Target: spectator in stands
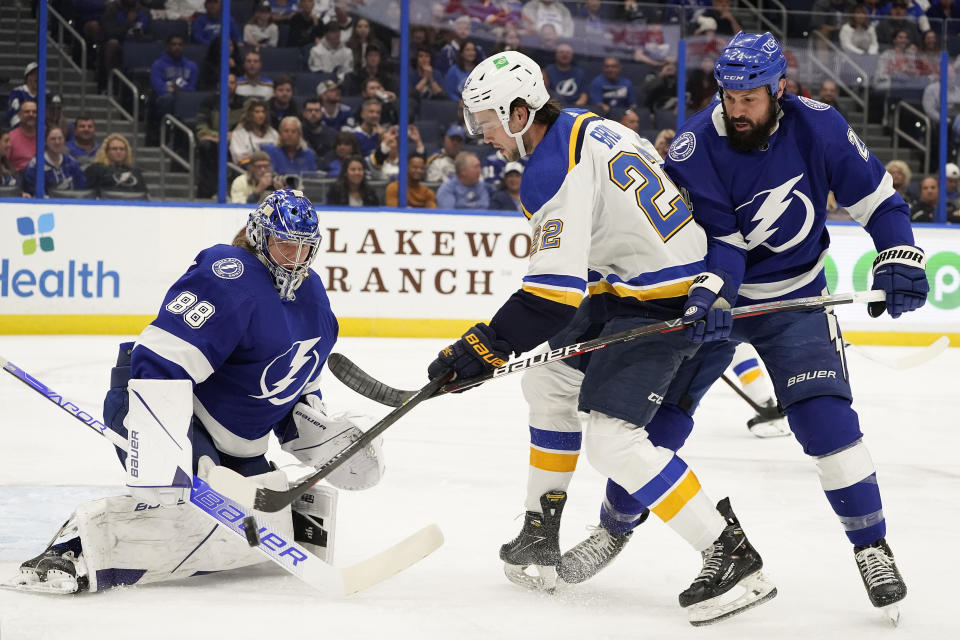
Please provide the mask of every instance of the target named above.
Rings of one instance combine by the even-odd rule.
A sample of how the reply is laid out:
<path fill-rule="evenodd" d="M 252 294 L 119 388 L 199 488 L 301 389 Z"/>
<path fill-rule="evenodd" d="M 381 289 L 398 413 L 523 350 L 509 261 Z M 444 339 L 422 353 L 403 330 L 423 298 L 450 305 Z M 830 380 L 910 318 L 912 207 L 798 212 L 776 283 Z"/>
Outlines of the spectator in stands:
<path fill-rule="evenodd" d="M 609 112 L 611 108 L 625 108 L 635 106 L 636 99 L 633 83 L 627 78 L 619 76 L 623 67 L 617 57 L 606 57 L 603 62 L 603 72 L 594 78 L 589 85 L 589 101 L 602 115 Z"/>
<path fill-rule="evenodd" d="M 539 33 L 543 25 L 549 23 L 553 24 L 557 30 L 560 37 L 569 38 L 574 36 L 574 22 L 569 10 L 562 3 L 555 0 L 531 0 L 523 5 L 522 16 L 524 26 L 527 30 Z"/>
<path fill-rule="evenodd" d="M 581 42 L 600 42 L 605 41 L 610 17 L 600 0 L 587 0 L 578 9 L 574 27 L 575 37 Z"/>
<path fill-rule="evenodd" d="M 267 100 L 272 97 L 274 92 L 272 79 L 261 76 L 262 63 L 260 53 L 256 51 L 248 51 L 243 55 L 244 75 L 237 78 L 237 95 L 245 98 L 255 97 Z"/>
<path fill-rule="evenodd" d="M 256 151 L 250 156 L 246 173 L 235 178 L 230 187 L 230 202 L 238 204 L 249 203 L 258 203 L 275 190 L 285 187 L 274 175 L 269 156 L 264 151 Z"/>
<path fill-rule="evenodd" d="M 891 175 L 893 188 L 902 196 L 912 210 L 916 200 L 916 195 L 910 187 L 910 182 L 912 177 L 912 173 L 906 162 L 899 160 L 891 160 L 885 167 L 887 171 Z"/>
<path fill-rule="evenodd" d="M 923 91 L 922 100 L 923 111 L 931 121 L 934 131 L 938 129 L 940 118 L 940 101 L 941 83 L 939 77 L 929 83 Z M 960 63 L 960 55 L 952 65 L 948 65 L 947 100 L 948 121 L 953 122 L 955 117 L 960 115 L 960 85 L 956 81 L 957 75 L 956 70 Z"/>
<path fill-rule="evenodd" d="M 919 75 L 928 77 L 933 80 L 939 77 L 940 69 L 941 46 L 938 39 L 937 32 L 929 30 L 922 34 L 921 41 L 921 45 L 918 49 L 917 54 L 917 62 Z"/>
<path fill-rule="evenodd" d="M 27 64 L 24 70 L 24 83 L 12 89 L 8 97 L 7 108 L 5 116 L 5 123 L 11 129 L 19 125 L 19 112 L 21 104 L 25 101 L 32 101 L 36 103 L 38 92 L 38 65 L 35 61 Z"/>
<path fill-rule="evenodd" d="M 344 90 L 347 95 L 357 95 L 363 93 L 367 83 L 372 80 L 378 81 L 383 90 L 393 94 L 391 100 L 396 100 L 396 95 L 392 93 L 397 87 L 396 81 L 392 73 L 387 69 L 387 65 L 382 60 L 383 51 L 378 43 L 371 43 L 367 45 L 363 66 L 355 69 L 344 78 Z"/>
<path fill-rule="evenodd" d="M 649 74 L 644 84 L 645 104 L 648 109 L 650 125 L 655 123 L 657 111 L 671 111 L 675 112 L 677 104 L 677 67 L 675 63 L 669 62 L 660 67 L 657 71 Z"/>
<path fill-rule="evenodd" d="M 624 112 L 619 122 L 626 127 L 639 134 L 640 119 L 636 111 L 627 108 Z"/>
<path fill-rule="evenodd" d="M 836 42 L 841 28 L 848 14 L 850 14 L 854 6 L 853 0 L 815 0 L 811 8 L 810 29 L 817 32 L 829 41 Z M 811 33 L 813 43 L 817 50 L 827 49 L 820 38 L 814 38 Z"/>
<path fill-rule="evenodd" d="M 10 148 L 8 156 L 14 169 L 19 172 L 23 171 L 31 160 L 36 155 L 37 147 L 37 121 L 38 115 L 36 102 L 28 100 L 21 101 L 19 113 L 19 125 L 10 132 Z"/>
<path fill-rule="evenodd" d="M 554 63 L 544 68 L 545 83 L 552 96 L 564 107 L 584 106 L 588 103 L 587 84 L 584 70 L 573 63 L 574 53 L 573 47 L 567 43 L 561 43 L 556 47 Z"/>
<path fill-rule="evenodd" d="M 198 86 L 199 90 L 208 90 L 218 87 L 220 82 L 220 40 L 218 35 L 208 46 L 200 68 Z M 229 40 L 228 49 L 229 53 L 228 58 L 229 67 L 228 74 L 232 74 L 236 77 L 243 74 L 243 64 L 239 50 L 233 40 Z"/>
<path fill-rule="evenodd" d="M 323 159 L 320 166 L 326 171 L 327 177 L 335 177 L 340 175 L 343 166 L 348 158 L 355 156 L 360 156 L 360 149 L 355 135 L 348 131 L 340 131 L 334 138 L 332 149 Z"/>
<path fill-rule="evenodd" d="M 216 193 L 218 181 L 218 161 L 220 110 L 219 105 L 220 97 L 218 93 L 206 98 L 200 106 L 196 129 L 198 141 L 198 178 L 197 197 L 208 198 Z M 228 135 L 239 124 L 244 112 L 244 99 L 236 95 L 236 76 L 231 73 L 228 77 L 228 112 L 227 127 Z"/>
<path fill-rule="evenodd" d="M 297 0 L 267 0 L 271 7 L 271 19 L 275 22 L 283 23 L 289 21 L 298 12 L 298 4 Z"/>
<path fill-rule="evenodd" d="M 243 42 L 248 46 L 256 48 L 263 46 L 277 47 L 279 39 L 279 28 L 271 19 L 272 6 L 269 0 L 261 0 L 256 3 L 253 15 L 243 28 Z"/>
<path fill-rule="evenodd" d="M 18 172 L 14 169 L 9 157 L 10 145 L 10 131 L 0 129 L 0 185 L 5 187 L 17 185 L 19 180 Z"/>
<path fill-rule="evenodd" d="M 447 97 L 453 100 L 459 101 L 464 83 L 471 72 L 478 62 L 476 45 L 471 41 L 467 41 L 462 46 L 456 64 L 449 68 L 445 77 L 443 87 Z"/>
<path fill-rule="evenodd" d="M 437 200 L 439 208 L 448 209 L 489 209 L 491 190 L 488 184 L 480 180 L 481 174 L 481 163 L 478 157 L 472 152 L 460 152 L 455 159 L 455 174 L 443 183 L 437 191 Z"/>
<path fill-rule="evenodd" d="M 68 126 L 64 112 L 62 97 L 58 93 L 48 97 L 45 116 L 46 128 L 57 127 L 61 128 L 69 138 L 71 132 Z"/>
<path fill-rule="evenodd" d="M 877 35 L 873 24 L 869 18 L 867 7 L 861 4 L 854 6 L 848 21 L 841 26 L 839 33 L 839 41 L 842 49 L 848 52 L 860 55 L 867 54 L 877 54 L 879 49 Z"/>
<path fill-rule="evenodd" d="M 274 144 L 279 138 L 279 134 L 270 124 L 265 101 L 256 98 L 248 98 L 244 103 L 242 116 L 240 122 L 232 132 L 229 143 L 229 151 L 234 162 L 245 166 L 253 152 L 260 150 L 260 146 L 264 144 Z"/>
<path fill-rule="evenodd" d="M 87 188 L 86 178 L 78 163 L 69 154 L 65 153 L 65 133 L 59 128 L 52 128 L 46 131 L 46 140 L 42 176 L 45 188 L 45 194 L 49 194 L 52 189 L 63 190 L 77 190 Z M 36 186 L 38 178 L 38 162 L 36 156 L 29 161 L 23 173 L 23 188 L 25 197 L 32 197 L 36 195 Z"/>
<path fill-rule="evenodd" d="M 326 204 L 356 207 L 371 207 L 380 205 L 379 199 L 373 188 L 367 184 L 365 164 L 362 156 L 351 156 L 345 162 L 336 182 L 330 188 L 327 194 Z"/>
<path fill-rule="evenodd" d="M 205 0 L 204 5 L 205 12 L 195 19 L 192 26 L 192 37 L 194 42 L 201 44 L 210 44 L 221 32 L 221 0 Z M 241 31 L 235 20 L 231 16 L 229 27 L 230 39 L 236 43 L 242 42 Z"/>
<path fill-rule="evenodd" d="M 926 15 L 929 21 L 929 28 L 937 33 L 946 33 L 948 38 L 955 37 L 960 35 L 960 0 L 930 0 L 930 7 L 926 10 Z"/>
<path fill-rule="evenodd" d="M 937 178 L 931 175 L 923 179 L 920 186 L 920 194 L 919 198 L 911 209 L 911 221 L 916 222 L 933 222 L 938 209 L 939 199 L 939 184 Z M 950 207 L 950 203 L 948 203 L 948 212 L 952 212 L 954 209 Z"/>
<path fill-rule="evenodd" d="M 399 127 L 395 124 L 385 131 L 380 144 L 368 158 L 368 162 L 371 169 L 371 177 L 376 180 L 392 180 L 396 178 L 399 172 Z M 419 131 L 412 123 L 408 128 L 408 155 L 413 154 L 424 157 L 425 149 Z"/>
<path fill-rule="evenodd" d="M 159 138 L 157 132 L 164 116 L 173 113 L 178 93 L 182 91 L 191 92 L 196 90 L 198 79 L 198 67 L 196 63 L 184 57 L 184 41 L 181 36 L 174 34 L 167 37 L 165 53 L 151 64 L 150 81 L 155 97 L 148 130 L 148 138 Z"/>
<path fill-rule="evenodd" d="M 456 169 L 455 164 L 456 159 L 462 151 L 466 135 L 462 126 L 452 125 L 446 130 L 442 149 L 431 155 L 426 162 L 426 173 L 428 182 L 435 183 L 446 181 L 454 175 Z"/>
<path fill-rule="evenodd" d="M 422 184 L 425 171 L 425 162 L 422 155 L 415 154 L 409 156 L 407 166 L 407 207 L 433 209 L 437 207 L 436 196 L 432 189 Z M 395 180 L 386 186 L 385 201 L 387 207 L 399 207 L 399 183 Z"/>
<path fill-rule="evenodd" d="M 906 19 L 916 24 L 919 31 L 921 33 L 930 29 L 930 24 L 926 14 L 931 5 L 930 0 L 905 0 Z M 891 12 L 892 8 L 890 3 L 878 9 L 878 15 L 883 15 Z"/>
<path fill-rule="evenodd" d="M 504 168 L 503 172 L 501 189 L 494 192 L 491 197 L 489 208 L 494 210 L 513 211 L 522 211 L 520 199 L 520 187 L 524 168 L 522 164 L 518 162 L 508 162 Z"/>
<path fill-rule="evenodd" d="M 958 182 L 960 182 L 960 167 L 956 164 L 952 162 L 947 162 L 944 168 L 946 181 L 946 197 L 947 201 L 957 207 L 960 196 L 960 192 L 958 192 Z"/>
<path fill-rule="evenodd" d="M 279 122 L 284 118 L 290 116 L 298 117 L 299 113 L 297 105 L 293 97 L 293 78 L 287 75 L 277 76 L 274 82 L 274 92 L 272 97 L 268 101 L 268 107 L 270 114 L 271 125 L 279 130 Z"/>
<path fill-rule="evenodd" d="M 839 96 L 839 90 L 837 84 L 831 80 L 824 80 L 821 84 L 818 94 L 817 100 L 834 108 L 842 117 L 847 118 L 837 101 Z"/>
<path fill-rule="evenodd" d="M 314 13 L 315 0 L 299 0 L 299 11 L 290 18 L 288 36 L 286 45 L 290 47 L 302 47 L 316 44 L 317 39 L 322 37 L 323 29 L 319 14 Z"/>
<path fill-rule="evenodd" d="M 715 27 L 714 31 L 717 35 L 726 36 L 732 36 L 741 30 L 741 26 L 732 12 L 730 8 L 730 0 L 713 0 L 712 7 L 703 11 L 701 15 L 711 18 L 715 21 Z"/>
<path fill-rule="evenodd" d="M 875 86 L 880 89 L 887 89 L 898 86 L 914 86 L 919 75 L 919 70 L 916 58 L 916 47 L 910 41 L 908 31 L 901 29 L 896 32 L 893 38 L 893 47 L 882 52 L 879 57 L 875 77 Z"/>
<path fill-rule="evenodd" d="M 104 140 L 94 160 L 84 171 L 88 188 L 94 189 L 98 198 L 105 197 L 104 192 L 116 192 L 130 194 L 148 194 L 148 186 L 140 170 L 136 168 L 130 144 L 124 136 L 114 133 L 107 136 Z"/>
<path fill-rule="evenodd" d="M 385 49 L 383 44 L 372 33 L 370 21 L 366 18 L 360 16 L 355 22 L 352 34 L 346 44 L 353 54 L 354 68 L 359 68 L 364 65 L 368 45 L 375 44 L 383 54 Z"/>
<path fill-rule="evenodd" d="M 409 74 L 410 80 L 411 95 L 420 100 L 444 98 L 444 92 L 442 87 L 443 77 L 433 66 L 431 50 L 425 46 L 418 46 L 413 57 L 411 70 Z"/>
<path fill-rule="evenodd" d="M 380 101 L 375 98 L 368 98 L 362 102 L 360 114 L 360 124 L 350 130 L 356 137 L 360 149 L 361 155 L 365 157 L 372 153 L 379 144 L 382 131 L 381 120 L 382 107 Z"/>
<path fill-rule="evenodd" d="M 812 98 L 812 95 L 809 90 L 793 78 L 787 78 L 785 89 L 785 92 L 790 94 L 807 98 Z"/>
<path fill-rule="evenodd" d="M 141 41 L 152 39 L 148 31 L 150 19 L 149 12 L 139 0 L 117 0 L 106 5 L 101 20 L 88 22 L 84 28 L 87 42 L 100 43 L 97 72 L 98 88 L 102 92 L 106 87 L 109 73 L 120 64 L 122 43 L 128 40 Z"/>
<path fill-rule="evenodd" d="M 653 143 L 654 147 L 660 155 L 661 159 L 665 159 L 670 146 L 671 145 L 676 134 L 674 129 L 667 128 L 659 131 Z"/>
<path fill-rule="evenodd" d="M 699 65 L 688 72 L 687 81 L 687 96 L 688 100 L 687 113 L 694 113 L 707 107 L 712 101 L 718 90 L 713 71 L 714 62 L 710 57 L 704 56 L 701 60 Z"/>
<path fill-rule="evenodd" d="M 345 76 L 353 70 L 353 55 L 349 48 L 341 43 L 341 31 L 334 26 L 326 25 L 323 37 L 316 45 L 311 48 L 308 60 L 308 68 L 314 72 L 324 72 L 335 76 L 338 81 L 342 81 Z"/>
<path fill-rule="evenodd" d="M 333 11 L 327 11 L 324 15 L 324 23 L 326 29 L 335 28 L 340 32 L 340 42 L 346 42 L 351 38 L 354 25 L 354 20 L 349 11 L 349 3 L 345 0 L 336 0 Z"/>
<path fill-rule="evenodd" d="M 342 92 L 339 84 L 333 80 L 328 80 L 318 84 L 317 93 L 322 102 L 321 121 L 334 132 L 355 127 L 354 113 L 351 107 L 341 102 Z"/>
<path fill-rule="evenodd" d="M 445 77 L 447 72 L 451 67 L 455 66 L 459 57 L 461 47 L 470 39 L 472 31 L 470 18 L 466 16 L 459 16 L 453 23 L 453 31 L 450 40 L 441 48 L 434 61 L 434 68 Z M 484 53 L 481 47 L 477 47 L 476 60 L 479 61 L 484 58 Z"/>
<path fill-rule="evenodd" d="M 96 127 L 94 119 L 87 115 L 82 115 L 75 119 L 73 137 L 67 140 L 67 148 L 72 157 L 77 160 L 82 168 L 94 160 L 101 146 L 96 140 Z"/>
<path fill-rule="evenodd" d="M 316 154 L 318 158 L 323 157 L 331 147 L 336 131 L 327 127 L 322 120 L 322 102 L 320 98 L 314 97 L 306 99 L 300 117 L 302 134 L 305 142 Z"/>
<path fill-rule="evenodd" d="M 161 9 L 155 8 L 151 9 L 151 15 L 154 19 L 179 20 L 190 21 L 194 19 L 203 12 L 204 4 L 203 0 L 165 0 L 165 2 L 160 2 Z M 154 8 L 158 4 L 155 0 L 151 4 Z"/>
<path fill-rule="evenodd" d="M 261 148 L 270 158 L 271 164 L 275 173 L 284 176 L 293 175 L 300 176 L 306 173 L 311 173 L 317 171 L 317 155 L 304 141 L 302 133 L 302 126 L 298 117 L 294 116 L 287 116 L 280 122 L 278 143 L 272 144 L 262 144 Z"/>
<path fill-rule="evenodd" d="M 906 32 L 908 44 L 919 45 L 920 39 L 920 33 L 916 23 L 907 18 L 908 0 L 892 0 L 889 11 L 889 17 L 880 21 L 875 28 L 878 41 L 882 47 L 896 46 L 894 40 L 900 31 Z"/>

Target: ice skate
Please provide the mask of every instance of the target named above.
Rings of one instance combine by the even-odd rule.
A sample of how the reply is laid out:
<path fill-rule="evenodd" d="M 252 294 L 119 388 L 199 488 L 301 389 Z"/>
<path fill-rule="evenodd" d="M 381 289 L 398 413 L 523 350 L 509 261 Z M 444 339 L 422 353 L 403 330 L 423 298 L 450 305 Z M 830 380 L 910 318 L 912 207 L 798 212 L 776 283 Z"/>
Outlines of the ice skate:
<path fill-rule="evenodd" d="M 85 590 L 88 584 L 82 564 L 82 560 L 75 557 L 73 551 L 64 552 L 60 549 L 52 548 L 21 564 L 19 574 L 3 583 L 3 587 L 49 594 L 69 594 Z"/>
<path fill-rule="evenodd" d="M 620 534 L 612 534 L 601 525 L 589 528 L 593 531 L 590 536 L 573 547 L 562 555 L 557 568 L 558 577 L 566 583 L 571 584 L 581 583 L 591 578 L 608 565 L 622 550 L 633 534 L 633 530 Z M 645 511 L 637 525 L 643 522 L 649 515 L 649 511 Z"/>
<path fill-rule="evenodd" d="M 779 408 L 776 403 L 772 401 L 768 401 L 764 406 L 762 411 L 747 421 L 747 426 L 750 433 L 760 438 L 767 438 L 789 436 L 791 433 L 786 417 Z"/>
<path fill-rule="evenodd" d="M 702 552 L 703 568 L 690 587 L 679 595 L 680 605 L 688 610 L 690 623 L 695 626 L 711 624 L 749 609 L 775 597 L 777 589 L 762 572 L 762 559 L 747 539 L 730 505 L 728 497 L 717 504 L 718 510 L 727 522 L 727 526 L 713 544 Z"/>
<path fill-rule="evenodd" d="M 854 551 L 857 564 L 871 603 L 876 607 L 882 609 L 884 614 L 895 626 L 899 624 L 900 613 L 897 604 L 906 597 L 906 586 L 896 566 L 892 552 L 883 537 L 870 545 L 855 547 Z"/>
<path fill-rule="evenodd" d="M 525 513 L 523 528 L 515 539 L 501 546 L 500 557 L 504 562 L 504 573 L 511 582 L 527 588 L 552 592 L 557 586 L 557 572 L 556 567 L 560 559 L 560 553 L 558 536 L 562 510 L 567 497 L 564 491 L 547 492 L 539 499 L 544 513 L 529 511 Z M 534 573 L 527 572 L 532 568 Z"/>

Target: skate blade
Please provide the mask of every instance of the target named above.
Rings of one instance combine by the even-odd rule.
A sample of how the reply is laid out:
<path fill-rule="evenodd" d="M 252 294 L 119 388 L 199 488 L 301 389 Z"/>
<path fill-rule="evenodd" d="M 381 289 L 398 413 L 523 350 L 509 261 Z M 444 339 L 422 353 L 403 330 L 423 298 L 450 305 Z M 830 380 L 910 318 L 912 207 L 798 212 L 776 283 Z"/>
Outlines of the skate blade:
<path fill-rule="evenodd" d="M 758 423 L 748 428 L 751 434 L 759 438 L 771 438 L 788 436 L 792 433 L 785 418 L 781 418 L 771 421 Z"/>
<path fill-rule="evenodd" d="M 558 584 L 556 568 L 551 566 L 531 565 L 515 565 L 504 563 L 504 573 L 509 581 L 525 588 L 550 593 L 554 592 Z M 535 572 L 531 574 L 528 569 Z"/>
<path fill-rule="evenodd" d="M 701 626 L 712 624 L 733 616 L 759 605 L 775 597 L 777 593 L 776 587 L 760 570 L 743 578 L 733 587 L 725 593 L 695 605 L 688 607 L 690 625 Z"/>
<path fill-rule="evenodd" d="M 881 611 L 885 618 L 895 627 L 899 627 L 901 616 L 898 604 L 892 604 L 881 608 Z"/>
<path fill-rule="evenodd" d="M 61 576 L 51 575 L 58 572 L 49 572 L 47 581 L 40 581 L 34 572 L 29 573 L 22 573 L 1 583 L 0 587 L 13 590 L 36 593 L 41 593 L 55 595 L 64 595 L 76 593 L 78 589 L 77 579 L 67 573 Z"/>

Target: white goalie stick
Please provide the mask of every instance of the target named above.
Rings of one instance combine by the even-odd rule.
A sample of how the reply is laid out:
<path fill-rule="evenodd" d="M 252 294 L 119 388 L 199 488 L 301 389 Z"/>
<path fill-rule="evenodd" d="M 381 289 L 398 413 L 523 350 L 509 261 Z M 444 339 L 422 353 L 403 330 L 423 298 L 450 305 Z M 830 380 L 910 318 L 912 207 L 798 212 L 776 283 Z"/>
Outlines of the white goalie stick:
<path fill-rule="evenodd" d="M 879 357 L 866 351 L 863 347 L 845 341 L 844 346 L 865 359 L 885 366 L 895 370 L 904 370 L 925 364 L 943 353 L 950 345 L 949 336 L 943 335 L 929 345 L 916 350 L 909 354 L 893 359 Z"/>
<path fill-rule="evenodd" d="M 256 515 L 235 496 L 251 493 L 256 487 L 244 477 L 222 467 L 216 467 L 206 480 L 193 476 L 190 502 L 208 516 L 242 539 L 254 538 L 256 549 L 286 571 L 313 587 L 328 595 L 348 595 L 374 585 L 411 566 L 440 547 L 443 542 L 442 532 L 435 524 L 431 524 L 382 552 L 353 565 L 343 568 L 337 568 L 311 553 L 293 540 L 286 540 L 286 535 L 275 531 L 257 521 L 257 531 L 251 535 L 243 524 L 253 518 L 256 522 Z M 16 378 L 104 437 L 112 444 L 123 449 L 127 449 L 127 440 L 100 421 L 11 362 L 0 356 L 0 366 Z"/>

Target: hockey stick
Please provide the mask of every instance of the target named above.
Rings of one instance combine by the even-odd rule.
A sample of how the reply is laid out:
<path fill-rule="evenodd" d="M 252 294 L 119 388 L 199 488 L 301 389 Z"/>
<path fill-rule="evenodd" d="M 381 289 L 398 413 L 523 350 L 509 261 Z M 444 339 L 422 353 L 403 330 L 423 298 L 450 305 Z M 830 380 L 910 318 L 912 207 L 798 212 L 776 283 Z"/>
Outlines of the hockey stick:
<path fill-rule="evenodd" d="M 682 318 L 676 318 L 544 352 L 510 362 L 481 376 L 445 384 L 437 391 L 436 395 L 464 390 L 501 376 L 568 358 L 639 338 L 678 331 L 686 326 Z M 373 378 L 344 355 L 335 353 L 328 358 L 328 366 L 332 374 L 350 389 L 374 401 L 390 406 L 399 406 L 418 392 L 393 388 Z M 782 300 L 738 307 L 731 310 L 734 318 L 750 317 L 776 312 L 815 309 L 844 304 L 879 301 L 886 299 L 881 290 L 858 292 Z"/>
<path fill-rule="evenodd" d="M 903 370 L 922 365 L 934 359 L 946 350 L 950 345 L 950 337 L 943 335 L 932 343 L 911 353 L 894 360 L 880 358 L 867 352 L 861 347 L 845 341 L 844 346 L 865 359 L 878 363 L 895 370 Z"/>
<path fill-rule="evenodd" d="M 773 420 L 784 416 L 777 406 L 762 406 L 758 404 L 751 398 L 733 381 L 724 373 L 720 376 L 726 384 L 752 408 L 756 411 L 759 416 L 764 420 Z"/>
<path fill-rule="evenodd" d="M 390 548 L 359 563 L 342 569 L 337 568 L 314 555 L 292 540 L 287 541 L 283 535 L 258 522 L 257 538 L 263 543 L 255 546 L 260 552 L 289 573 L 321 591 L 330 594 L 350 594 L 378 583 L 411 566 L 441 546 L 443 541 L 442 533 L 436 525 L 430 525 Z M 193 476 L 190 503 L 245 541 L 248 537 L 244 525 L 246 518 L 256 516 L 237 501 L 219 492 L 203 479 Z M 70 401 L 0 355 L 0 366 L 16 378 L 104 437 L 115 446 L 127 449 L 127 440 Z M 238 474 L 224 470 L 234 475 L 233 489 L 246 485 L 251 493 L 254 485 Z"/>

